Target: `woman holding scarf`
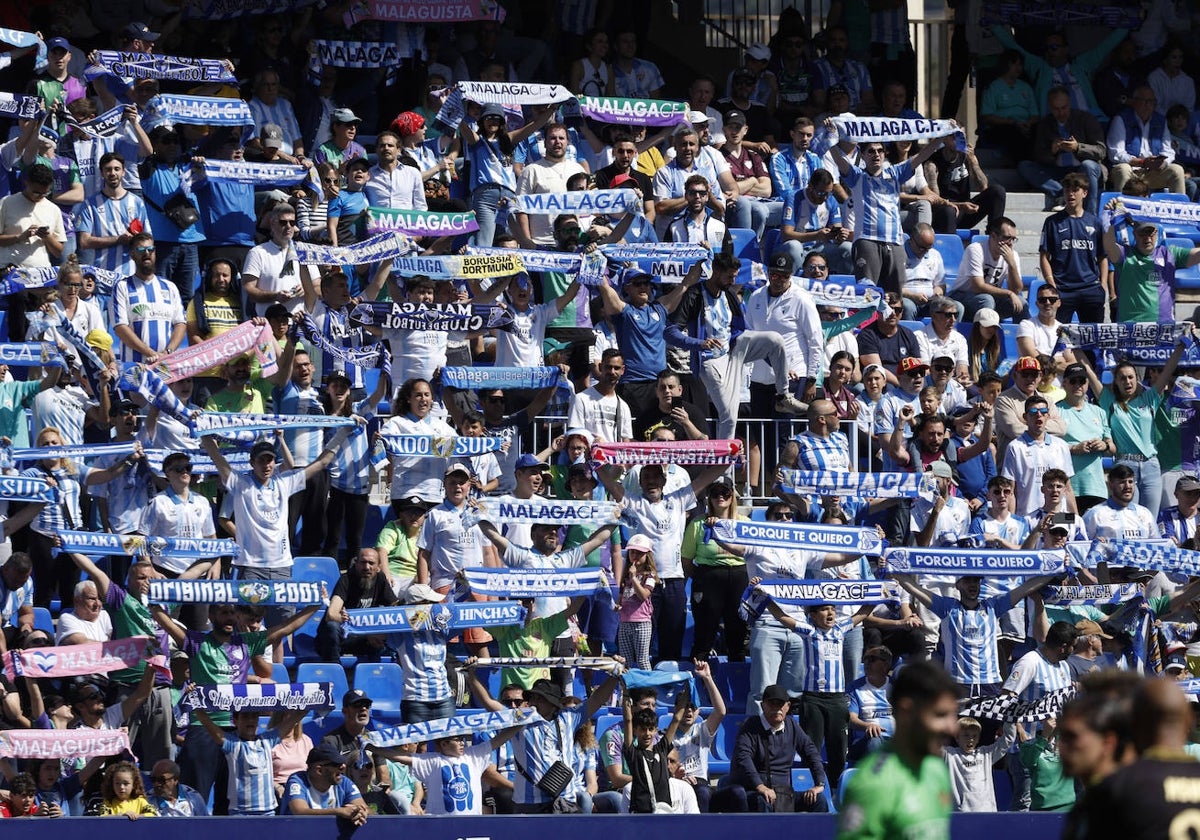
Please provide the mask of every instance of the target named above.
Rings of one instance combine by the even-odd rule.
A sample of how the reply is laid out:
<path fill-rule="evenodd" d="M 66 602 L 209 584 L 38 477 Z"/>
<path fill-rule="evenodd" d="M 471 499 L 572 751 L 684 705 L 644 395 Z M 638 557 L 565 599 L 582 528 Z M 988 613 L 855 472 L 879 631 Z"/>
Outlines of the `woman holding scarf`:
<path fill-rule="evenodd" d="M 395 403 L 397 413 L 383 426 L 382 434 L 399 436 L 412 435 L 440 437 L 453 437 L 456 433 L 447 423 L 431 414 L 434 402 L 432 387 L 427 379 L 415 378 L 404 382 L 399 391 Z M 425 502 L 440 503 L 443 498 L 443 479 L 448 460 L 442 457 L 412 457 L 394 454 L 391 458 L 391 497 L 395 506 L 396 500 L 415 497 Z"/>

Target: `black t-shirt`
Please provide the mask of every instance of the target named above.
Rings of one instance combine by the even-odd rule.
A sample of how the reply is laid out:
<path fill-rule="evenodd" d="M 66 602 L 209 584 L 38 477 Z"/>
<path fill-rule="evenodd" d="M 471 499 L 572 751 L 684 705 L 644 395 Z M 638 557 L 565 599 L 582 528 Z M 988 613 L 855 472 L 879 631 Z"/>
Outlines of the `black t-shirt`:
<path fill-rule="evenodd" d="M 357 575 L 353 573 L 345 573 L 339 578 L 331 597 L 341 597 L 346 609 L 352 609 L 391 606 L 399 603 L 389 584 L 385 575 L 381 573 L 376 574 L 371 585 L 364 590 L 361 586 Z"/>
<path fill-rule="evenodd" d="M 1194 837 L 1200 834 L 1200 763 L 1189 757 L 1171 755 L 1169 760 L 1142 759 L 1117 771 L 1087 793 L 1079 808 L 1069 821 L 1076 836 L 1097 840 L 1159 840 L 1163 838 Z"/>
<path fill-rule="evenodd" d="M 877 354 L 883 367 L 894 374 L 899 362 L 906 357 L 916 357 L 920 355 L 920 344 L 914 333 L 904 325 L 899 325 L 896 333 L 889 337 L 882 336 L 877 328 L 877 324 L 873 323 L 861 331 L 857 338 L 858 342 L 859 356 Z"/>
<path fill-rule="evenodd" d="M 633 433 L 635 441 L 641 442 L 646 440 L 645 434 L 648 430 L 659 426 L 670 429 L 674 432 L 676 440 L 689 440 L 689 436 L 683 426 L 671 417 L 670 412 L 661 412 L 656 401 L 651 408 L 640 415 L 633 418 Z M 707 420 L 703 411 L 693 403 L 684 402 L 683 406 L 691 422 L 702 431 L 707 430 Z"/>
<path fill-rule="evenodd" d="M 723 118 L 731 111 L 740 111 L 745 115 L 747 126 L 746 140 L 753 142 L 762 142 L 766 136 L 774 133 L 774 124 L 764 105 L 752 102 L 749 107 L 744 109 L 739 107 L 729 98 L 716 101 L 715 108 L 721 112 Z"/>
<path fill-rule="evenodd" d="M 616 162 L 596 171 L 596 184 L 599 189 L 608 189 L 613 178 L 622 173 L 621 167 Z M 638 187 L 642 193 L 643 201 L 653 198 L 653 187 L 651 179 L 643 173 L 634 169 L 628 173 L 636 180 Z"/>

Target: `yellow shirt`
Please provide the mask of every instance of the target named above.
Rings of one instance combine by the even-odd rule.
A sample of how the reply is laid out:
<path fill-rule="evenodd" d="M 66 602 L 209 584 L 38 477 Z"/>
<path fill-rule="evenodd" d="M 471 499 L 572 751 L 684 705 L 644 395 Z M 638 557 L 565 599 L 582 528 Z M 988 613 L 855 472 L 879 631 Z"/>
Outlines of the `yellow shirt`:
<path fill-rule="evenodd" d="M 101 810 L 101 816 L 114 815 L 125 815 L 158 816 L 157 810 L 143 797 L 137 797 L 132 799 L 120 802 L 105 800 Z"/>

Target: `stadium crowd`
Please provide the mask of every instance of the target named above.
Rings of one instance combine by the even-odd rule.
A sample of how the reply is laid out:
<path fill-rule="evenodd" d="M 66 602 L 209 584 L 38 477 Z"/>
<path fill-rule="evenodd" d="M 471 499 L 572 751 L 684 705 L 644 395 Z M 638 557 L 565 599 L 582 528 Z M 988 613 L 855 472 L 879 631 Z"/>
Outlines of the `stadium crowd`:
<path fill-rule="evenodd" d="M 969 48 L 987 74 L 978 138 L 913 111 L 916 65 L 904 8 L 840 8 L 820 34 L 792 8 L 724 79 L 700 74 L 678 90 L 637 50 L 649 33 L 563 5 L 550 42 L 477 2 L 469 24 L 385 24 L 363 4 L 263 3 L 264 13 L 227 16 L 223 4 L 190 4 L 153 22 L 96 20 L 77 2 L 6 13 L 1 60 L 0 263 L 8 341 L 0 346 L 0 628 L 0 729 L 86 731 L 74 756 L 51 759 L 53 740 L 0 741 L 1 815 L 332 815 L 359 825 L 373 814 L 823 812 L 842 802 L 846 836 L 855 834 L 891 756 L 913 757 L 964 811 L 1077 809 L 1069 824 L 1088 837 L 1147 750 L 1181 747 L 1193 707 L 1149 680 L 1200 677 L 1197 627 L 1200 422 L 1192 325 L 1176 318 L 1176 294 L 1200 258 L 1197 198 L 1200 128 L 1183 36 L 1191 24 L 1170 3 L 1147 0 L 1144 18 L 1073 57 L 1066 34 L 994 27 L 958 25 L 944 117 L 958 111 L 954 79 Z M 519 599 L 518 623 L 471 622 L 495 597 L 465 569 L 597 573 L 598 585 Z M 1007 159 L 1047 202 L 1036 267 L 1022 267 L 1004 188 L 985 173 L 975 146 Z M 317 683 L 321 705 L 238 709 L 195 701 L 206 685 L 237 699 Z M 233 580 L 274 597 L 219 603 L 151 596 L 157 586 Z M 38 657 L 78 645 L 114 658 L 94 672 Z M 410 618 L 395 632 L 361 633 L 360 611 Z M 772 597 L 789 580 L 836 584 L 800 598 Z M 328 590 L 301 602 L 278 594 L 301 578 Z M 490 724 L 443 728 L 468 708 Z M 121 750 L 105 751 L 104 731 L 125 732 Z"/>

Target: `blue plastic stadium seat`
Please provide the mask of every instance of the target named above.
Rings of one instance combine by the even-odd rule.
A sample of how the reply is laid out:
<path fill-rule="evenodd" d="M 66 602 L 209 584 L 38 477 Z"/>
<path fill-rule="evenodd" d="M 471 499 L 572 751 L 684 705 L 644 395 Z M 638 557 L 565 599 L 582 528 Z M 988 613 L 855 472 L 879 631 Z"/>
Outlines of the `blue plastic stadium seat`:
<path fill-rule="evenodd" d="M 55 638 L 55 629 L 53 619 L 50 610 L 44 607 L 34 607 L 34 628 L 46 632 L 52 640 Z"/>
<path fill-rule="evenodd" d="M 836 797 L 835 801 L 840 810 L 848 784 L 850 780 L 857 771 L 856 767 L 847 767 L 842 773 L 837 783 Z"/>
<path fill-rule="evenodd" d="M 1176 268 L 1175 277 L 1179 288 L 1192 290 L 1200 288 L 1200 266 Z M 1196 247 L 1191 239 L 1180 238 L 1169 234 L 1164 244 L 1171 246 L 1188 249 Z"/>
<path fill-rule="evenodd" d="M 728 232 L 732 238 L 734 253 L 742 262 L 736 282 L 742 285 L 749 284 L 751 277 L 751 263 L 761 261 L 761 255 L 760 244 L 754 231 L 750 229 L 736 228 L 728 228 Z M 711 243 L 714 247 L 714 252 L 720 249 L 716 243 Z"/>
<path fill-rule="evenodd" d="M 390 723 L 398 723 L 400 719 L 403 679 L 403 672 L 400 665 L 393 662 L 382 662 L 378 663 L 364 663 L 357 666 L 354 675 L 354 688 L 364 691 L 372 700 L 372 715 L 377 716 Z"/>
<path fill-rule="evenodd" d="M 811 771 L 807 768 L 793 768 L 792 773 L 792 789 L 798 793 L 814 788 L 815 784 Z M 837 809 L 834 803 L 830 789 L 830 784 L 825 784 L 823 791 L 823 796 L 827 804 L 830 813 L 835 813 Z"/>
<path fill-rule="evenodd" d="M 769 264 L 771 258 L 782 242 L 782 234 L 780 228 L 771 228 L 766 230 L 761 244 L 762 262 L 765 264 Z M 794 266 L 794 273 L 799 274 L 802 266 Z"/>
<path fill-rule="evenodd" d="M 348 691 L 349 687 L 346 670 L 340 663 L 320 662 L 307 662 L 297 665 L 296 678 L 298 683 L 313 682 L 328 682 L 333 683 L 333 695 L 336 706 L 340 709 L 342 696 Z"/>
<path fill-rule="evenodd" d="M 315 582 L 321 581 L 325 583 L 331 593 L 341 574 L 336 560 L 329 557 L 318 556 L 314 557 L 294 557 L 292 577 L 296 580 Z"/>
<path fill-rule="evenodd" d="M 964 252 L 963 240 L 955 234 L 936 234 L 934 248 L 942 257 L 946 274 L 956 277 Z"/>

